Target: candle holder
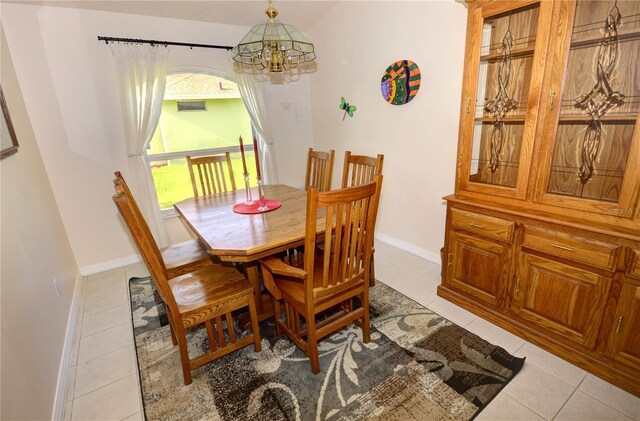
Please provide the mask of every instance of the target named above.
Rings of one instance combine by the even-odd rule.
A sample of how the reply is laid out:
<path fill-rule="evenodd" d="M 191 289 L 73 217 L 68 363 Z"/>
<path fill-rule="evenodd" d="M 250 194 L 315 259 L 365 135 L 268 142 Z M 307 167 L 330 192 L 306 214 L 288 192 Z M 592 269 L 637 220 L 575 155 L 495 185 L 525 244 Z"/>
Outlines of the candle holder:
<path fill-rule="evenodd" d="M 244 172 L 245 190 L 246 198 L 245 205 L 249 206 L 254 204 L 254 201 L 252 197 L 252 193 L 251 191 L 249 179 L 249 174 Z"/>
<path fill-rule="evenodd" d="M 269 208 L 266 204 L 264 194 L 264 185 L 261 177 L 257 178 L 258 183 L 259 205 L 257 209 L 261 212 L 264 212 L 269 210 Z"/>

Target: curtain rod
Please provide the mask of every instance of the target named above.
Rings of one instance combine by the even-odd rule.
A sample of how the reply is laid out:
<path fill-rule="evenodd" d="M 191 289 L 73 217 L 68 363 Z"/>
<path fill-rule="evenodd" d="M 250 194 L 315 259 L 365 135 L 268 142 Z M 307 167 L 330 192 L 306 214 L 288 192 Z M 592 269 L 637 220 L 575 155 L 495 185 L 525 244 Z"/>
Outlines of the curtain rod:
<path fill-rule="evenodd" d="M 200 48 L 204 48 L 221 49 L 230 50 L 234 47 L 228 46 L 205 44 L 200 44 L 177 42 L 166 41 L 123 38 L 112 37 L 98 36 L 98 41 L 103 41 L 107 44 L 110 42 L 117 42 L 134 43 L 141 44 L 162 45 L 166 46 L 170 45 L 179 46 L 183 46 L 193 48 L 195 47 Z"/>

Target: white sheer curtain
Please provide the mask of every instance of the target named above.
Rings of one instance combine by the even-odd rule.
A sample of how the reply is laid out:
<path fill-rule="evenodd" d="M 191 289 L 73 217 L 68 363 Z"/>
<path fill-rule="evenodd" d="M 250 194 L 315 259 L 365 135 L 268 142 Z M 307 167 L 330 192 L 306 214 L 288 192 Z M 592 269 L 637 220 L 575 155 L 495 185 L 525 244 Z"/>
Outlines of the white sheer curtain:
<path fill-rule="evenodd" d="M 254 74 L 238 63 L 234 63 L 234 71 L 238 88 L 251 119 L 252 124 L 258 135 L 260 158 L 260 163 L 263 175 L 263 180 L 265 184 L 278 184 L 278 180 L 277 169 L 275 164 L 274 145 L 268 112 L 268 108 L 266 105 L 262 83 L 258 81 Z"/>
<path fill-rule="evenodd" d="M 146 157 L 146 150 L 156 129 L 161 113 L 166 81 L 167 63 L 169 48 L 162 46 L 110 43 L 111 49 L 113 53 L 124 124 L 126 145 L 128 154 L 128 170 L 124 176 L 159 246 L 163 247 L 168 245 L 168 236 L 158 201 L 149 166 Z"/>

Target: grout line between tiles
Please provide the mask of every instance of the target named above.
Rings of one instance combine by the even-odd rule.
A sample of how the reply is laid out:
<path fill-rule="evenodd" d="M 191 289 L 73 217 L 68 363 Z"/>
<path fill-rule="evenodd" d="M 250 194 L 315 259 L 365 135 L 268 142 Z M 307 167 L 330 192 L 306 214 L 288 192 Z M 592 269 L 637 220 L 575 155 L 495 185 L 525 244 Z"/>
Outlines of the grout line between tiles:
<path fill-rule="evenodd" d="M 69 415 L 68 419 L 71 420 L 72 420 L 73 416 L 73 402 L 74 398 L 71 399 L 66 401 L 65 404 L 65 413 L 67 405 L 70 405 Z"/>
<path fill-rule="evenodd" d="M 429 305 L 434 302 L 437 298 L 436 296 L 435 298 L 434 298 L 425 305 L 425 308 L 429 309 L 431 311 L 434 311 L 430 309 L 432 308 L 429 308 Z"/>
<path fill-rule="evenodd" d="M 549 421 L 550 419 L 547 418 L 542 415 L 532 408 L 527 405 L 523 402 L 522 402 L 514 396 L 509 393 L 508 391 L 503 389 L 503 391 L 499 393 L 504 393 L 517 402 L 521 405 L 532 411 L 534 413 L 541 418 Z"/>
<path fill-rule="evenodd" d="M 75 366 L 74 376 L 72 381 L 73 383 L 73 393 L 70 400 L 72 400 L 74 399 L 75 391 L 76 391 L 75 387 L 77 379 L 77 370 L 78 366 L 76 361 L 76 365 L 72 367 L 72 370 Z M 68 390 L 67 388 L 67 392 L 68 394 Z"/>
<path fill-rule="evenodd" d="M 104 296 L 117 293 L 118 292 L 126 291 L 126 286 L 119 284 L 115 284 L 113 285 L 105 286 L 98 289 L 92 289 L 88 286 L 87 295 L 86 299 L 93 300 L 102 299 Z"/>
<path fill-rule="evenodd" d="M 104 388 L 124 379 L 125 379 L 131 376 L 135 376 L 138 374 L 134 372 L 126 375 L 125 376 L 111 382 L 88 392 L 73 398 L 74 401 L 80 398 L 88 395 Z"/>
<path fill-rule="evenodd" d="M 120 323 L 116 325 L 104 330 L 104 331 L 93 333 L 91 334 L 80 338 L 81 340 L 95 335 L 103 332 L 107 330 L 114 329 L 117 327 L 119 327 L 125 324 L 129 324 L 129 321 L 121 323 Z"/>
<path fill-rule="evenodd" d="M 530 344 L 531 343 L 525 340 L 524 339 L 524 343 L 519 347 L 515 350 L 514 350 L 512 354 L 515 356 L 515 355 L 518 351 L 528 344 Z M 518 358 L 520 358 L 519 356 Z"/>
<path fill-rule="evenodd" d="M 620 410 L 605 402 L 598 397 L 591 394 L 584 390 L 579 390 L 583 393 L 598 401 L 608 407 L 623 415 L 628 418 L 633 419 L 637 419 L 632 416 Z M 576 389 L 577 390 L 578 390 L 582 383 L 586 380 L 588 373 L 587 374 L 578 385 Z"/>
<path fill-rule="evenodd" d="M 112 310 L 117 307 L 124 305 L 126 305 L 129 303 L 123 302 L 122 303 L 112 304 L 97 311 L 92 310 L 94 309 L 88 309 L 93 311 L 92 312 L 84 315 L 86 317 L 93 316 L 108 310 Z"/>
<path fill-rule="evenodd" d="M 554 376 L 554 377 L 559 378 L 555 373 L 540 365 L 532 361 L 529 361 L 529 363 Z M 555 355 L 550 353 L 553 356 L 561 359 L 562 361 L 563 362 L 568 364 L 576 368 L 581 369 L 581 368 Z M 578 387 L 586 378 L 587 373 L 585 370 L 585 374 L 578 384 Z M 565 383 L 569 384 L 568 382 L 563 379 L 560 379 Z M 525 342 L 526 345 L 529 342 Z M 544 351 L 549 352 L 547 351 L 543 349 Z"/>
<path fill-rule="evenodd" d="M 90 316 L 100 313 L 107 310 L 111 310 L 116 307 L 123 306 L 121 305 L 125 305 L 128 303 L 120 303 L 122 304 L 117 304 L 110 307 L 108 307 L 96 312 L 88 314 L 84 314 L 83 316 Z M 84 321 L 84 317 L 83 318 Z"/>
<path fill-rule="evenodd" d="M 80 339 L 91 336 L 95 334 L 101 333 L 107 330 L 112 329 L 119 326 L 125 323 L 118 323 L 118 324 L 108 327 L 104 328 L 100 330 L 87 335 L 86 336 L 82 336 L 82 331 L 81 334 Z M 127 306 L 127 304 L 123 304 L 120 306 Z M 95 313 L 93 314 L 98 314 L 103 312 L 101 311 L 101 312 Z M 82 326 L 84 329 L 84 322 L 83 320 L 83 326 Z M 129 322 L 127 319 L 127 323 Z M 103 310 L 106 311 L 108 310 Z"/>
<path fill-rule="evenodd" d="M 570 395 L 556 412 L 552 418 L 550 419 L 555 420 L 559 414 L 569 401 L 574 395 L 578 389 L 580 385 L 584 379 L 574 388 L 574 389 Z"/>
<path fill-rule="evenodd" d="M 514 399 L 531 410 L 538 415 L 543 418 L 546 419 L 542 414 L 540 414 L 532 408 L 531 408 L 524 403 L 520 401 L 515 397 L 505 390 L 504 392 L 512 398 Z M 556 378 L 559 381 L 566 384 L 571 387 L 573 387 L 573 386 L 567 383 L 567 382 L 550 372 L 541 368 L 535 364 L 529 363 L 530 364 L 535 365 L 536 368 L 539 368 Z M 577 389 L 582 382 L 582 380 L 575 388 L 571 395 L 565 401 L 561 407 L 551 419 L 549 420 L 553 420 L 555 417 L 564 406 L 569 399 Z M 527 362 L 524 363 L 527 364 Z"/>
<path fill-rule="evenodd" d="M 120 421 L 122 421 L 128 418 L 134 416 L 132 415 L 140 414 L 140 411 L 137 411 L 127 416 L 120 419 Z"/>
<path fill-rule="evenodd" d="M 88 360 L 84 361 L 79 361 L 79 354 L 78 356 L 78 360 L 76 364 L 77 365 L 83 364 L 93 360 L 112 353 L 113 352 L 121 350 L 129 346 L 134 346 L 135 348 L 135 340 L 134 342 L 108 352 L 92 358 Z M 121 326 L 128 323 L 128 322 L 109 328 L 112 329 Z M 87 338 L 95 335 L 93 334 L 86 337 L 84 338 Z"/>
<path fill-rule="evenodd" d="M 101 358 L 122 350 L 128 347 L 133 347 L 134 353 L 135 351 L 135 343 L 133 344 L 129 344 L 101 355 L 82 362 L 83 363 L 79 363 L 76 365 L 85 364 L 91 362 L 99 358 Z"/>

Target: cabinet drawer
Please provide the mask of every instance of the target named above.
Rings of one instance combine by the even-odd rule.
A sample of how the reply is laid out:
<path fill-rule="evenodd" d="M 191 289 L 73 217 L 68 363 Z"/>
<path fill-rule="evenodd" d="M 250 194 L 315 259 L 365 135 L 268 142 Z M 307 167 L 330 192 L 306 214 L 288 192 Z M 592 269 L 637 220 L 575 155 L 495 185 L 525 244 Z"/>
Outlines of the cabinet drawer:
<path fill-rule="evenodd" d="M 451 226 L 458 229 L 475 233 L 487 237 L 503 241 L 511 242 L 513 238 L 515 222 L 485 215 L 452 208 L 451 211 Z"/>
<path fill-rule="evenodd" d="M 567 259 L 593 266 L 613 271 L 615 267 L 617 258 L 622 246 L 571 234 L 548 230 L 539 227 L 531 226 L 525 226 L 525 230 L 523 246 L 529 248 Z"/>

